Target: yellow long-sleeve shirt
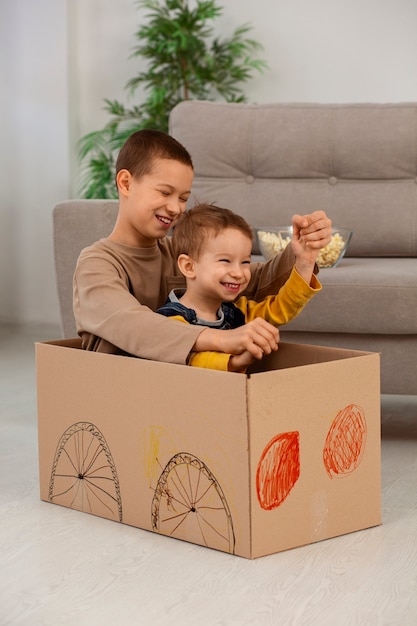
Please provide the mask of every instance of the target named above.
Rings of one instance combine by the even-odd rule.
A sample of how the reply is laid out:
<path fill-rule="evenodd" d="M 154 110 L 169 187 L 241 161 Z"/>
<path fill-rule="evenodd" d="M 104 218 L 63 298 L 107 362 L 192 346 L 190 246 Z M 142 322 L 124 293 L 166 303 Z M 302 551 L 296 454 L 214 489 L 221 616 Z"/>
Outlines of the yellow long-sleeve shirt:
<path fill-rule="evenodd" d="M 246 324 L 258 317 L 262 318 L 276 326 L 283 325 L 298 315 L 310 299 L 321 290 L 321 284 L 313 273 L 310 285 L 303 279 L 294 267 L 288 279 L 276 295 L 266 297 L 263 301 L 257 302 L 244 296 L 240 297 L 234 304 L 244 314 Z M 192 353 L 188 362 L 191 366 L 228 371 L 229 361 L 232 355 L 220 352 L 210 351 Z M 175 315 L 170 317 L 188 324 L 189 322 L 180 315 Z"/>

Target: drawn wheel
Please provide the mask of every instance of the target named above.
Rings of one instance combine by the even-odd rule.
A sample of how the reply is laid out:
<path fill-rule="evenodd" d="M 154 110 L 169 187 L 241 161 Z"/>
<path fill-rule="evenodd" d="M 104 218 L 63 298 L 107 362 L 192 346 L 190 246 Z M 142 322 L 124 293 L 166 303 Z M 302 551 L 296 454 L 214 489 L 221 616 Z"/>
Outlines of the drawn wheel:
<path fill-rule="evenodd" d="M 161 474 L 157 484 L 151 506 L 152 522 L 153 529 L 161 533 L 205 545 L 209 547 L 233 553 L 235 548 L 235 539 L 231 514 L 222 489 L 212 473 L 204 463 L 194 456 L 188 453 L 179 453 L 172 457 Z"/>
<path fill-rule="evenodd" d="M 122 507 L 118 477 L 111 453 L 103 436 L 99 429 L 89 422 L 78 422 L 69 427 L 62 436 L 58 444 L 52 468 L 48 497 L 51 502 L 111 519 L 122 521 Z"/>

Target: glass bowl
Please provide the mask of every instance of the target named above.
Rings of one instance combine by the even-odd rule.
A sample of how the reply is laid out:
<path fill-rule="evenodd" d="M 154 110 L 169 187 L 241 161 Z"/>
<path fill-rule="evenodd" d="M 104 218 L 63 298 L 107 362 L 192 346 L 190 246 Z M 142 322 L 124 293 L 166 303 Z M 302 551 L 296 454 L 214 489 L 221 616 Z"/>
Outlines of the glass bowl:
<path fill-rule="evenodd" d="M 269 260 L 278 253 L 282 252 L 292 239 L 292 227 L 288 226 L 278 227 L 258 227 L 254 229 L 260 250 L 265 259 Z M 345 254 L 353 233 L 350 229 L 333 227 L 332 230 L 332 238 L 329 244 L 320 251 L 317 261 L 317 265 L 322 268 L 329 267 L 336 267 Z"/>

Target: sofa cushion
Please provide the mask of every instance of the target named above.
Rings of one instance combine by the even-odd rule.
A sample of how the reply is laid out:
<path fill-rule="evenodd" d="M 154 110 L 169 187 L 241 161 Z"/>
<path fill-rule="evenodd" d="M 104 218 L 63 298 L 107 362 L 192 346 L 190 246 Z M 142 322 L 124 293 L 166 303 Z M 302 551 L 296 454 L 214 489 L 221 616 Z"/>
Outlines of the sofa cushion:
<path fill-rule="evenodd" d="M 192 201 L 216 202 L 241 214 L 254 226 L 273 226 L 290 224 L 293 213 L 307 213 L 320 209 L 325 210 L 336 226 L 350 228 L 354 233 L 347 255 L 359 257 L 388 256 L 417 257 L 417 104 L 279 104 L 257 105 L 187 101 L 174 107 L 170 117 L 170 131 L 191 153 L 195 167 Z"/>
<path fill-rule="evenodd" d="M 382 334 L 399 334 L 403 335 L 416 333 L 417 281 L 416 260 L 401 258 L 349 258 L 345 257 L 336 268 L 321 269 L 318 277 L 324 286 L 297 318 L 282 328 L 286 330 L 339 333 Z"/>

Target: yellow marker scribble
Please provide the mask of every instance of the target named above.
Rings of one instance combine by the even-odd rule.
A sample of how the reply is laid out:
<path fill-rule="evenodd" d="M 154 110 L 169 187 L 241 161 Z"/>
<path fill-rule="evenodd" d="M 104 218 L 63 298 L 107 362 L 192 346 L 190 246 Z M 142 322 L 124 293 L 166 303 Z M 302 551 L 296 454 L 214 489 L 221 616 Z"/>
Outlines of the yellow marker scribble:
<path fill-rule="evenodd" d="M 143 453 L 145 474 L 148 478 L 151 485 L 152 485 L 159 475 L 160 469 L 158 462 L 158 458 L 160 449 L 160 445 L 164 430 L 163 427 L 152 425 L 145 430 L 141 442 L 143 446 Z"/>

